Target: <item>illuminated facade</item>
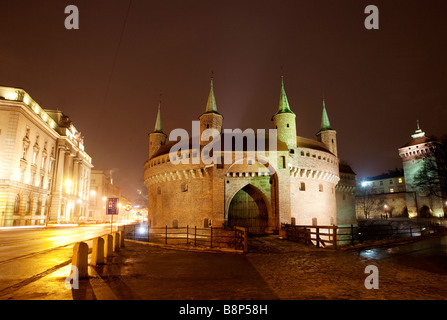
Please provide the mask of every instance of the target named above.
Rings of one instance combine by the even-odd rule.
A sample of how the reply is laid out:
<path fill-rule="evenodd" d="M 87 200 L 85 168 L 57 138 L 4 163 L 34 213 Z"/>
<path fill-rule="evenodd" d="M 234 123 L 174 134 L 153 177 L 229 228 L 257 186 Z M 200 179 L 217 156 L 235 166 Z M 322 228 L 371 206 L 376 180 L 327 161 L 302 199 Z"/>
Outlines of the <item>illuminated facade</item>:
<path fill-rule="evenodd" d="M 431 158 L 433 159 L 433 150 L 435 149 L 438 142 L 426 136 L 424 132 L 421 130 L 418 121 L 416 131 L 411 136 L 411 140 L 397 151 L 402 159 L 407 191 L 406 199 L 409 217 L 421 217 L 425 218 L 430 217 L 444 217 L 447 210 L 447 205 L 441 196 L 431 195 L 415 186 L 415 178 L 424 165 L 424 162 Z"/>
<path fill-rule="evenodd" d="M 151 226 L 176 226 L 223 227 L 246 226 L 251 232 L 270 233 L 279 230 L 282 223 L 294 223 L 298 225 L 331 225 L 356 223 L 354 206 L 355 174 L 348 166 L 342 168 L 344 180 L 340 185 L 340 170 L 336 138 L 336 131 L 331 128 L 324 101 L 322 121 L 316 140 L 297 136 L 295 116 L 289 105 L 283 83 L 281 88 L 278 110 L 272 117 L 273 127 L 276 131 L 273 149 L 269 134 L 263 135 L 256 131 L 256 146 L 243 142 L 245 138 L 222 129 L 223 116 L 218 113 L 212 81 L 205 112 L 199 117 L 200 126 L 196 133 L 201 135 L 208 129 L 214 129 L 216 133 L 211 144 L 213 152 L 206 152 L 208 141 L 195 143 L 193 137 L 182 150 L 173 148 L 177 142 L 167 142 L 167 136 L 162 129 L 160 107 L 157 117 L 155 128 L 149 135 L 149 158 L 144 167 L 144 183 L 148 190 L 148 219 Z M 234 139 L 230 149 L 225 147 L 226 142 Z M 177 164 L 172 162 L 179 159 L 183 161 Z M 243 156 L 237 161 L 238 154 Z M 227 157 L 233 161 L 224 161 Z M 239 148 L 236 141 L 241 142 Z M 266 148 L 258 148 L 261 144 Z M 212 159 L 212 163 L 206 160 Z"/>
<path fill-rule="evenodd" d="M 0 226 L 38 225 L 47 223 L 70 222 L 84 222 L 87 213 L 90 178 L 90 171 L 93 166 L 91 157 L 84 151 L 83 139 L 80 132 L 75 128 L 69 118 L 60 111 L 56 110 L 44 110 L 22 88 L 0 87 L 0 222 Z"/>
<path fill-rule="evenodd" d="M 100 170 L 91 170 L 90 192 L 89 209 L 88 220 L 96 222 L 108 222 L 111 218 L 106 216 L 106 204 L 107 198 L 120 198 L 120 204 L 122 204 L 121 195 L 121 189 L 115 185 L 114 185 L 112 180 L 104 171 Z"/>

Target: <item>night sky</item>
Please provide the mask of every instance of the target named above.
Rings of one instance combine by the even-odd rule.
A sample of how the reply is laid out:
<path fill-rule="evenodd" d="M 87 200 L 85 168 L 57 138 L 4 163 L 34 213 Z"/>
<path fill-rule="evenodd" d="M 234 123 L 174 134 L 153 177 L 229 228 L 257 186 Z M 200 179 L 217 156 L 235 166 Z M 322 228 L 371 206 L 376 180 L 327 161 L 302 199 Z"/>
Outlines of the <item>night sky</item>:
<path fill-rule="evenodd" d="M 191 130 L 191 121 L 196 120 L 204 112 L 208 95 L 211 71 L 214 75 L 215 95 L 219 111 L 224 117 L 224 128 L 272 128 L 271 116 L 277 111 L 280 91 L 280 76 L 284 74 L 286 90 L 291 108 L 297 116 L 297 135 L 313 139 L 320 126 L 323 94 L 332 127 L 337 131 L 339 157 L 351 165 L 359 178 L 379 174 L 402 165 L 396 149 L 409 141 L 418 120 L 426 133 L 440 136 L 446 133 L 447 107 L 447 4 L 446 0 L 391 1 L 363 0 L 212 1 L 87 0 L 83 1 L 41 0 L 1 0 L 0 85 L 22 87 L 45 109 L 60 109 L 72 119 L 74 126 L 84 134 L 86 151 L 92 156 L 95 169 L 112 170 L 114 181 L 132 201 L 137 198 L 137 190 L 143 190 L 143 167 L 148 151 L 148 133 L 153 130 L 159 98 L 162 93 L 162 117 L 165 134 L 176 128 Z M 80 30 L 68 30 L 64 28 L 65 7 L 71 4 L 77 5 L 80 13 Z M 379 30 L 368 30 L 364 28 L 365 8 L 370 3 L 379 8 Z"/>

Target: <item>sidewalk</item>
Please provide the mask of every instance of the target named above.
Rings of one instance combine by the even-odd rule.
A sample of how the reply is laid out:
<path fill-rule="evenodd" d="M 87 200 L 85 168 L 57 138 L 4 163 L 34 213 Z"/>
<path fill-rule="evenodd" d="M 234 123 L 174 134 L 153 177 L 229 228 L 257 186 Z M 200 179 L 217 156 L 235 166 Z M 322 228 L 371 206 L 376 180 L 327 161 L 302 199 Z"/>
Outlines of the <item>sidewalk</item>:
<path fill-rule="evenodd" d="M 239 300 L 251 297 L 255 299 L 277 299 L 277 297 L 242 253 L 198 252 L 166 249 L 155 246 L 126 241 L 125 246 L 103 265 L 89 268 L 89 280 L 80 280 L 79 289 L 69 290 L 65 288 L 65 280 L 70 273 L 71 266 L 67 265 L 48 275 L 6 294 L 0 295 L 1 300 L 11 299 L 22 300 L 97 300 L 188 300 L 192 299 L 197 300 L 222 299 Z"/>
<path fill-rule="evenodd" d="M 70 265 L 66 265 L 49 274 L 0 295 L 0 299 L 37 300 L 223 300 L 272 300 L 283 299 L 287 300 L 328 299 L 399 299 L 447 299 L 447 276 L 381 261 L 365 259 L 352 252 L 318 249 L 282 240 L 272 236 L 252 240 L 250 253 L 245 254 L 212 252 L 199 252 L 168 249 L 147 244 L 126 241 L 126 245 L 102 266 L 89 267 L 89 279 L 80 281 L 79 289 L 65 289 L 65 278 L 70 274 Z M 367 290 L 364 285 L 365 278 L 369 275 L 364 272 L 366 265 L 375 264 L 379 269 L 379 290 Z"/>

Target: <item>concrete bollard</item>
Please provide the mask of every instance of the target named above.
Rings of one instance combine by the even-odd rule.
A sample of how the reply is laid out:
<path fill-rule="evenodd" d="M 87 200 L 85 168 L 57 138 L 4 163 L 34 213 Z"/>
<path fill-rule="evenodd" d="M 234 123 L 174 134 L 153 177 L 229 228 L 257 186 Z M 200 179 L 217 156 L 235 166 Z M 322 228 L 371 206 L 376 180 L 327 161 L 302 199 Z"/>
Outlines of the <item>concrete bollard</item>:
<path fill-rule="evenodd" d="M 114 232 L 113 235 L 113 251 L 119 251 L 120 249 L 120 234 L 118 232 Z"/>
<path fill-rule="evenodd" d="M 113 250 L 113 239 L 112 235 L 108 234 L 103 237 L 104 241 L 104 258 L 108 258 L 108 257 L 112 256 Z"/>
<path fill-rule="evenodd" d="M 91 260 L 90 264 L 93 265 L 99 265 L 104 264 L 104 245 L 105 241 L 102 237 L 98 237 L 93 240 L 93 246 Z"/>
<path fill-rule="evenodd" d="M 88 252 L 89 248 L 87 244 L 84 242 L 79 242 L 74 245 L 73 251 L 72 266 L 76 266 L 78 273 L 78 279 L 83 279 L 88 277 Z"/>
<path fill-rule="evenodd" d="M 124 239 L 124 231 L 119 231 L 120 237 L 120 247 L 124 247 L 125 246 Z"/>

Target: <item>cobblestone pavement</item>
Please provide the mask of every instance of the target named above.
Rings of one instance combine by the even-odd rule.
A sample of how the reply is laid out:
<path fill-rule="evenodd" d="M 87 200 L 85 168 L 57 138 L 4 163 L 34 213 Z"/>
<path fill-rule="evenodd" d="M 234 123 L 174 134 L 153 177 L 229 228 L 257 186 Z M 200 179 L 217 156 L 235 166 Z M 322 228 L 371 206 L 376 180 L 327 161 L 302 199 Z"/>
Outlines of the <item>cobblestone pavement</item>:
<path fill-rule="evenodd" d="M 447 276 L 397 264 L 385 261 L 363 258 L 357 252 L 339 250 L 323 249 L 297 244 L 271 236 L 255 238 L 251 240 L 251 252 L 246 256 L 265 281 L 280 299 L 352 299 L 361 300 L 365 299 L 408 300 L 447 299 Z M 365 267 L 372 264 L 378 267 L 379 275 L 379 289 L 365 289 L 364 281 L 369 274 L 365 274 Z"/>
<path fill-rule="evenodd" d="M 79 289 L 66 290 L 64 283 L 70 272 L 70 264 L 55 271 L 45 272 L 0 291 L 0 300 L 16 299 L 25 300 L 211 300 L 334 300 L 347 299 L 356 300 L 447 299 L 447 276 L 429 272 L 380 260 L 372 260 L 362 257 L 358 253 L 340 250 L 320 249 L 280 239 L 276 236 L 265 236 L 250 239 L 250 252 L 246 254 L 214 252 L 196 252 L 152 246 L 147 244 L 126 241 L 126 245 L 103 265 L 89 268 L 89 279 L 80 281 Z M 366 289 L 364 283 L 366 276 L 365 267 L 371 264 L 377 265 L 379 272 L 379 289 Z"/>

